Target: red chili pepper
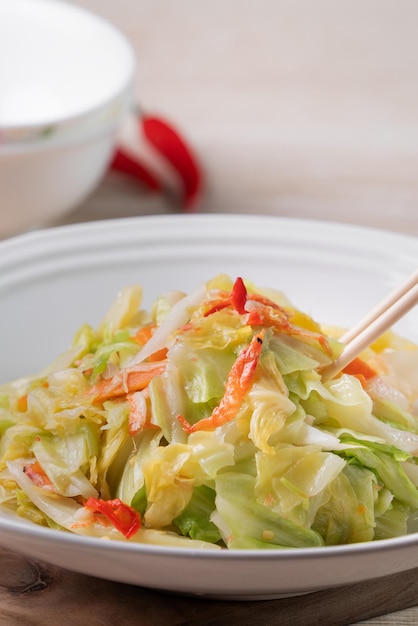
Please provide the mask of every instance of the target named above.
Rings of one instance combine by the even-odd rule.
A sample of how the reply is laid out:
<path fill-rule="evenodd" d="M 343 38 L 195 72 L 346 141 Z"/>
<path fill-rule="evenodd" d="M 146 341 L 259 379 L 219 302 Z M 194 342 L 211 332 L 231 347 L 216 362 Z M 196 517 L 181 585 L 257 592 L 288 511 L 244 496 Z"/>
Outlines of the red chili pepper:
<path fill-rule="evenodd" d="M 119 147 L 115 153 L 112 161 L 110 167 L 113 171 L 118 171 L 133 177 L 140 181 L 152 191 L 161 191 L 161 184 L 150 170 L 136 158 L 134 159 Z"/>
<path fill-rule="evenodd" d="M 241 277 L 238 277 L 235 281 L 232 291 L 231 295 L 232 303 L 234 307 L 239 314 L 245 314 L 246 312 L 245 305 L 247 301 L 247 290 L 243 281 Z"/>
<path fill-rule="evenodd" d="M 134 535 L 141 527 L 141 518 L 139 513 L 134 509 L 117 498 L 112 500 L 104 500 L 97 498 L 89 497 L 84 506 L 93 512 L 102 514 L 106 519 L 112 523 L 114 527 L 128 539 Z"/>
<path fill-rule="evenodd" d="M 165 121 L 159 118 L 145 115 L 140 120 L 143 132 L 146 138 L 162 156 L 166 158 L 176 170 L 181 178 L 183 185 L 183 205 L 186 210 L 193 210 L 199 201 L 202 182 L 202 175 L 195 156 L 191 149 L 177 131 Z"/>
<path fill-rule="evenodd" d="M 231 292 L 224 297 L 210 303 L 211 305 L 204 315 L 206 317 L 223 309 L 231 306 L 240 314 L 246 314 L 245 305 L 247 301 L 247 291 L 243 279 L 238 276 L 234 284 Z"/>

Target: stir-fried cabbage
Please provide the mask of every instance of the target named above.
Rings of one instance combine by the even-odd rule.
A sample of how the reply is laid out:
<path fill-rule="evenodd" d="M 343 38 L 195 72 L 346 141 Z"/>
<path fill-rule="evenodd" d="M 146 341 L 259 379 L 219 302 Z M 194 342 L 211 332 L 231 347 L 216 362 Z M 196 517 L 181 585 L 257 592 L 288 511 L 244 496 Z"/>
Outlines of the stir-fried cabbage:
<path fill-rule="evenodd" d="M 142 309 L 142 289 L 137 286 L 123 289 L 97 330 L 85 325 L 78 331 L 68 351 L 41 373 L 0 387 L 0 504 L 32 522 L 69 532 L 124 541 L 204 548 L 254 549 L 311 547 L 377 540 L 417 531 L 418 509 L 418 347 L 389 331 L 335 378 L 323 383 L 320 371 L 341 353 L 340 330 L 323 326 L 290 304 L 283 294 L 219 275 L 188 295 L 175 291 L 159 298 L 150 311 Z"/>

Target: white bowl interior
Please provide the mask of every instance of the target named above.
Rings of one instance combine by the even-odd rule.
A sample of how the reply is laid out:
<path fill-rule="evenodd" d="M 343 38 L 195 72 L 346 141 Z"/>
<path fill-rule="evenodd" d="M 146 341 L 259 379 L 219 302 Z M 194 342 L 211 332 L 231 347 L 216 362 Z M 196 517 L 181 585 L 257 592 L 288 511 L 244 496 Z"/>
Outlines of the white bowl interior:
<path fill-rule="evenodd" d="M 0 0 L 0 83 L 2 87 L 2 95 L 0 101 L 0 127 L 34 126 L 70 118 L 91 110 L 109 101 L 125 87 L 132 75 L 134 63 L 133 53 L 125 37 L 104 20 L 79 8 L 58 0 Z"/>

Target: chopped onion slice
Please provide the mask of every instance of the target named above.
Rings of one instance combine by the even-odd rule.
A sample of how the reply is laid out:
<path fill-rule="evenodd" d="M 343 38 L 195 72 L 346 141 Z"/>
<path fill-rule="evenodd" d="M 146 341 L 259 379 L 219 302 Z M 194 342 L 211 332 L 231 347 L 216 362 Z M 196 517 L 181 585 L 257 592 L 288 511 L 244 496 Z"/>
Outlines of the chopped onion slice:
<path fill-rule="evenodd" d="M 173 332 L 188 322 L 190 318 L 190 314 L 189 309 L 198 306 L 202 304 L 206 295 L 206 287 L 203 283 L 198 289 L 178 301 L 173 307 L 163 323 L 159 326 L 154 334 L 138 353 L 127 363 L 126 367 L 131 367 L 140 363 L 150 356 L 154 353 L 166 347 L 170 336 Z"/>

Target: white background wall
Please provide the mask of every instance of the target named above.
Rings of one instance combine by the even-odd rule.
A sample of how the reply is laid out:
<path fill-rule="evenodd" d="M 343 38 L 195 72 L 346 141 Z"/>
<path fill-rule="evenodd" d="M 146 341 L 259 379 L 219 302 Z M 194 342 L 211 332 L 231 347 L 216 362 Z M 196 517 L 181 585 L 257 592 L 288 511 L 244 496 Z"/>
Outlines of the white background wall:
<path fill-rule="evenodd" d="M 200 156 L 207 175 L 207 188 L 202 210 L 271 213 L 357 222 L 418 233 L 418 1 L 410 0 L 72 0 L 76 3 L 108 18 L 127 34 L 138 55 L 136 87 L 138 100 L 145 109 L 160 113 L 176 124 L 190 140 Z"/>

